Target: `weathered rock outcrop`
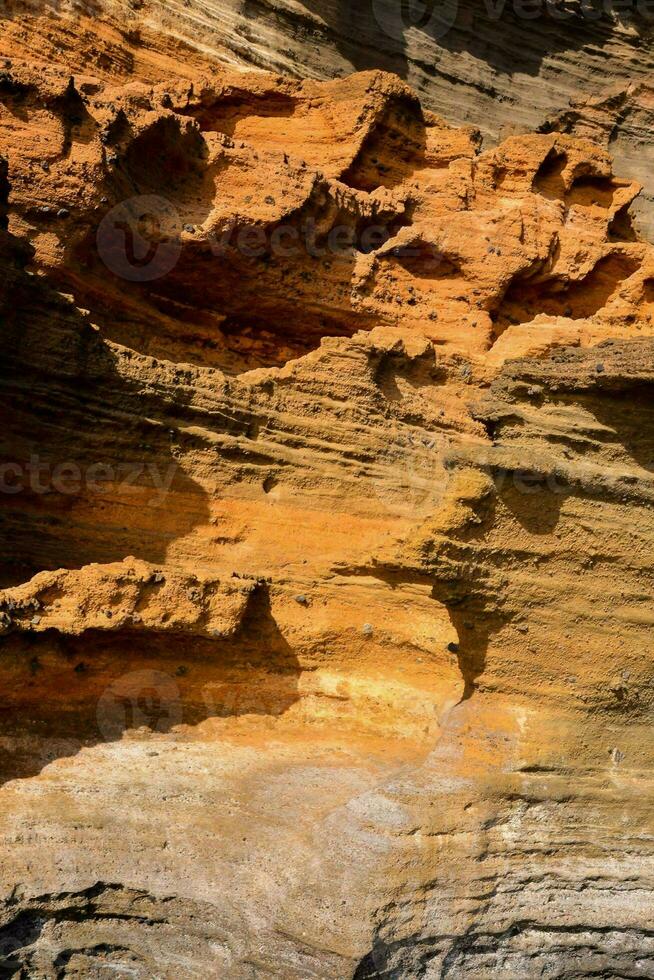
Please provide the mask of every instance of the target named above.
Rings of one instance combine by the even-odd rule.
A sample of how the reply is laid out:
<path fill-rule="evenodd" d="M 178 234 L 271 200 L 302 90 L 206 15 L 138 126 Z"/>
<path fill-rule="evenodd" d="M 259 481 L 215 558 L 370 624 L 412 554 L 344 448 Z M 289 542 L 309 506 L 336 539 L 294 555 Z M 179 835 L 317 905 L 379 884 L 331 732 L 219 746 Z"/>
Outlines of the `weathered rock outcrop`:
<path fill-rule="evenodd" d="M 615 157 L 624 176 L 642 182 L 646 191 L 635 214 L 644 235 L 654 239 L 654 155 L 651 147 L 654 8 L 649 0 L 430 0 L 314 0 L 310 3 L 297 0 L 80 0 L 4 0 L 7 16 L 0 53 L 41 62 L 64 61 L 71 69 L 114 77 L 166 80 L 173 76 L 191 77 L 206 54 L 227 67 L 254 67 L 305 78 L 334 79 L 359 70 L 380 69 L 395 73 L 414 87 L 424 105 L 454 124 L 475 126 L 489 147 L 514 134 L 561 128 L 582 137 L 589 124 Z"/>
<path fill-rule="evenodd" d="M 651 711 L 654 251 L 629 220 L 638 185 L 615 175 L 606 149 L 562 131 L 512 137 L 483 153 L 473 131 L 456 129 L 424 108 L 403 81 L 376 71 L 326 83 L 220 71 L 196 54 L 183 67 L 187 80 L 164 78 L 166 37 L 142 35 L 135 81 L 119 63 L 41 68 L 15 55 L 0 80 L 3 226 L 0 236 L 1 389 L 0 775 L 0 962 L 6 976 L 45 977 L 515 977 L 651 976 L 654 970 Z M 93 25 L 100 49 L 114 37 L 110 21 Z"/>

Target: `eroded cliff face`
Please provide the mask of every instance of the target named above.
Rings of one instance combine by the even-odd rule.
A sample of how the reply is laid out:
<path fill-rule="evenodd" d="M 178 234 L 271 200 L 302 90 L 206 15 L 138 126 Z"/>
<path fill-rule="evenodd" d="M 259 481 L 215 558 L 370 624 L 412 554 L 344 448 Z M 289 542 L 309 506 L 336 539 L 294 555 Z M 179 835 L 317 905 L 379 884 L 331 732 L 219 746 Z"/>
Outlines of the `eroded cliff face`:
<path fill-rule="evenodd" d="M 654 153 L 649 135 L 654 124 L 652 91 L 654 7 L 650 0 L 359 0 L 169 0 L 5 0 L 2 53 L 44 63 L 63 61 L 70 69 L 132 79 L 167 80 L 172 76 L 193 78 L 205 55 L 226 67 L 253 67 L 303 78 L 332 79 L 363 70 L 382 69 L 396 74 L 415 88 L 423 105 L 457 124 L 478 128 L 488 148 L 517 133 L 560 131 L 583 137 L 590 135 L 612 153 L 623 176 L 640 182 L 644 189 L 633 213 L 643 236 L 654 240 Z"/>
<path fill-rule="evenodd" d="M 44 66 L 14 51 L 0 79 L 1 139 L 2 493 L 0 791 L 0 961 L 6 976 L 53 977 L 516 977 L 651 976 L 654 970 L 651 785 L 654 252 L 629 218 L 638 185 L 617 175 L 603 146 L 562 132 L 515 136 L 484 152 L 474 131 L 455 128 L 427 110 L 399 78 L 375 71 L 328 83 L 225 71 L 194 53 L 168 78 L 175 43 L 154 31 L 127 72 L 119 61 Z M 100 19 L 88 28 L 104 51 L 115 28 Z"/>

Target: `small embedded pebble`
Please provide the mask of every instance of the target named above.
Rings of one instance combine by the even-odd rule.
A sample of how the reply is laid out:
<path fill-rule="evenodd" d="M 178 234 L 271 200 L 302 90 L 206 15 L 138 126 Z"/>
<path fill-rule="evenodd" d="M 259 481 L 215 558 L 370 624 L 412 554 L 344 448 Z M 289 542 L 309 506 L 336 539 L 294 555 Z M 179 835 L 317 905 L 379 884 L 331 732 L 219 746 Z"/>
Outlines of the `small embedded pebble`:
<path fill-rule="evenodd" d="M 604 365 L 600 363 L 596 365 L 596 372 L 599 373 L 604 373 L 605 369 Z"/>
<path fill-rule="evenodd" d="M 373 628 L 372 624 L 368 623 L 364 623 L 362 631 L 365 635 L 369 636 L 373 634 Z"/>
<path fill-rule="evenodd" d="M 37 625 L 41 622 L 41 617 L 37 615 L 31 619 L 31 625 Z"/>
<path fill-rule="evenodd" d="M 60 208 L 57 212 L 57 217 L 60 218 L 64 218 L 68 217 L 70 213 L 68 209 L 64 208 Z"/>
<path fill-rule="evenodd" d="M 195 228 L 194 226 L 189 224 L 185 224 L 184 226 L 184 230 L 188 233 L 193 233 L 195 232 Z"/>

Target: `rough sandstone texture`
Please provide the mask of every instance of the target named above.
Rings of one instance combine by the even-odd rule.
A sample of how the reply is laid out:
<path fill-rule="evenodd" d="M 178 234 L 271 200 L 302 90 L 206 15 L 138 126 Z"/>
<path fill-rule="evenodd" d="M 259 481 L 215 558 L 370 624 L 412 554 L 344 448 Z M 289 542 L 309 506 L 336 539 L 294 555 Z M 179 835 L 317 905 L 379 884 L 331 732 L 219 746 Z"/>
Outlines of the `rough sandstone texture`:
<path fill-rule="evenodd" d="M 14 17 L 4 39 L 10 61 L 0 77 L 1 455 L 15 469 L 3 471 L 0 618 L 0 965 L 7 977 L 425 978 L 646 977 L 654 976 L 652 770 L 652 504 L 654 500 L 654 252 L 629 219 L 638 184 L 617 176 L 603 146 L 562 132 L 515 136 L 484 152 L 474 131 L 454 128 L 426 109 L 399 78 L 376 71 L 328 82 L 224 71 L 174 40 L 153 29 L 125 47 L 110 20 L 89 21 L 75 34 L 59 22 Z M 146 232 L 121 202 L 145 197 L 154 213 Z M 149 245 L 146 261 L 129 252 L 142 231 Z M 61 54 L 47 65 L 46 23 Z M 142 270 L 158 260 L 166 272 L 149 279 Z"/>
<path fill-rule="evenodd" d="M 191 77 L 205 55 L 228 67 L 247 66 L 305 78 L 332 79 L 360 70 L 381 69 L 395 73 L 414 87 L 424 105 L 455 124 L 475 126 L 489 147 L 516 133 L 560 131 L 601 141 L 617 162 L 620 173 L 643 184 L 644 190 L 634 210 L 634 218 L 646 238 L 654 239 L 654 153 L 650 136 L 654 120 L 654 4 L 647 0 L 340 0 L 48 0 L 4 0 L 3 51 L 39 61 L 60 60 L 64 50 L 68 67 L 135 78 Z"/>

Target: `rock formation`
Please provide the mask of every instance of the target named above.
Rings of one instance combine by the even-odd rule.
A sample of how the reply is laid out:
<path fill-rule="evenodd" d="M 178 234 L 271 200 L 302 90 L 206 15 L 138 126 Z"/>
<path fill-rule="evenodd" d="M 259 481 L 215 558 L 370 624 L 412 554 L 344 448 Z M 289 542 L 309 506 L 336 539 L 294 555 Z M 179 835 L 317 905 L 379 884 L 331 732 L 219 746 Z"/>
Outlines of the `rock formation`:
<path fill-rule="evenodd" d="M 376 70 L 328 81 L 229 71 L 153 23 L 119 29 L 119 5 L 76 22 L 38 10 L 8 20 L 0 92 L 1 433 L 0 752 L 0 969 L 6 977 L 323 978 L 649 977 L 654 974 L 651 675 L 654 466 L 654 251 L 631 219 L 640 184 L 618 174 L 594 130 L 582 138 L 565 124 L 482 149 L 477 131 L 455 127 L 432 112 L 401 79 Z"/>
<path fill-rule="evenodd" d="M 619 172 L 645 187 L 633 215 L 644 236 L 654 240 L 654 154 L 649 136 L 654 122 L 652 90 L 654 6 L 650 0 L 357 0 L 99 0 L 3 0 L 7 15 L 3 48 L 7 55 L 61 61 L 63 51 L 69 68 L 122 77 L 167 79 L 172 74 L 192 78 L 204 55 L 227 67 L 249 66 L 304 78 L 331 79 L 363 70 L 382 69 L 397 74 L 416 90 L 423 105 L 455 124 L 479 128 L 487 147 L 513 135 L 554 129 L 599 140 L 619 164 Z"/>

